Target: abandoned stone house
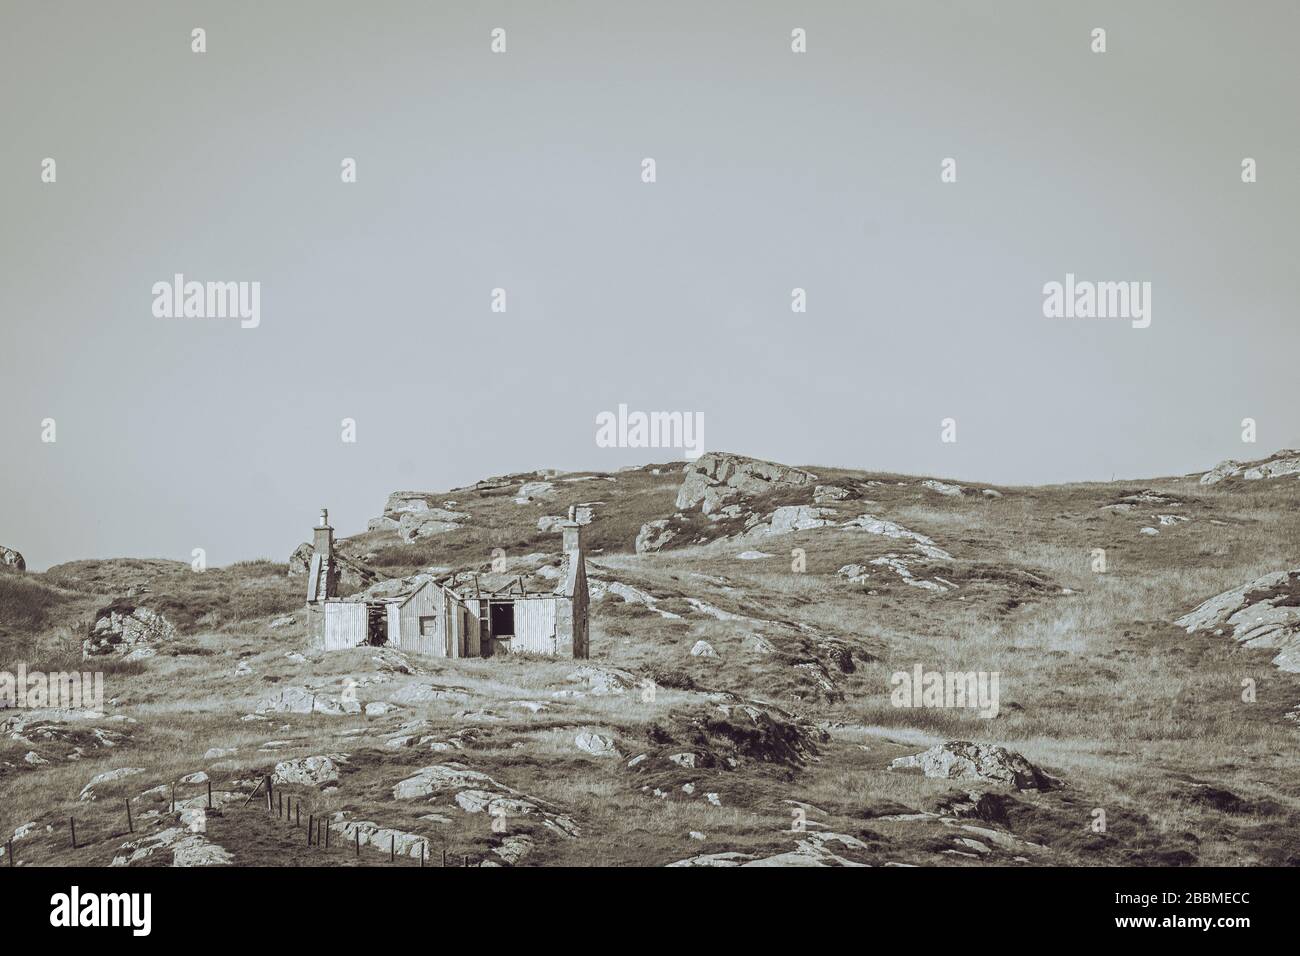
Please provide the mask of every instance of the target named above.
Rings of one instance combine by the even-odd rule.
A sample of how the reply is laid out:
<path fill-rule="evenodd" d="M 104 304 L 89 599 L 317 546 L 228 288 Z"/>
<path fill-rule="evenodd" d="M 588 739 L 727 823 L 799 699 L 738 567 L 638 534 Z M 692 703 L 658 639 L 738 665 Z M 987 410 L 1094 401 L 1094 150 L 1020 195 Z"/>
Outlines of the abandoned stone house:
<path fill-rule="evenodd" d="M 571 519 L 560 523 L 563 550 L 558 570 L 551 565 L 531 574 L 458 574 L 438 579 L 428 573 L 380 583 L 346 599 L 337 596 L 338 579 L 333 537 L 326 510 L 322 510 L 320 524 L 315 530 L 307 593 L 308 622 L 313 646 L 329 650 L 365 645 L 387 646 L 438 657 L 484 657 L 521 652 L 582 659 L 588 657 L 588 593 L 582 525 Z"/>

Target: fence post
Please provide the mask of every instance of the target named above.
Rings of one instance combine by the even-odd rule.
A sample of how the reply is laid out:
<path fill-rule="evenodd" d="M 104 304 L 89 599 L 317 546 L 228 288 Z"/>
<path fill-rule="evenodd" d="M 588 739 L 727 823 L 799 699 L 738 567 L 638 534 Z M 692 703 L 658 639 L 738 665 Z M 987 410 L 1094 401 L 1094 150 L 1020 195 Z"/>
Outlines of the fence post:
<path fill-rule="evenodd" d="M 126 812 L 128 823 L 128 829 L 130 833 L 133 833 L 133 823 L 129 798 L 125 799 Z"/>
<path fill-rule="evenodd" d="M 273 808 L 273 786 L 271 777 L 268 774 L 265 779 L 267 791 L 267 808 L 268 814 Z"/>
<path fill-rule="evenodd" d="M 426 848 L 425 843 L 421 842 L 421 848 L 420 865 L 423 869 L 425 865 L 425 850 Z"/>
<path fill-rule="evenodd" d="M 283 793 L 280 793 L 277 798 L 278 802 L 277 805 L 278 809 L 277 811 L 278 817 L 282 819 L 284 816 L 284 800 Z"/>
<path fill-rule="evenodd" d="M 324 820 L 325 836 L 325 841 L 324 845 L 327 850 L 330 845 L 330 828 L 328 820 Z"/>
<path fill-rule="evenodd" d="M 300 808 L 301 798 L 299 803 L 295 805 L 294 809 L 295 819 L 294 825 L 295 827 L 300 825 Z"/>
<path fill-rule="evenodd" d="M 71 844 L 73 849 L 77 848 L 75 828 L 75 819 L 70 816 Z"/>
<path fill-rule="evenodd" d="M 445 867 L 446 865 L 446 851 L 445 847 L 442 851 L 442 866 Z"/>
<path fill-rule="evenodd" d="M 13 840 L 12 838 L 8 840 L 7 847 L 8 863 L 10 867 L 14 867 L 14 859 Z"/>
<path fill-rule="evenodd" d="M 395 862 L 395 834 L 390 837 L 390 862 Z"/>
<path fill-rule="evenodd" d="M 309 813 L 309 825 L 307 829 L 307 845 L 311 846 L 313 842 L 314 816 Z"/>
<path fill-rule="evenodd" d="M 355 855 L 359 857 L 360 842 L 359 827 L 360 826 L 354 825 L 355 843 Z"/>
<path fill-rule="evenodd" d="M 207 782 L 207 806 L 209 810 L 212 809 L 212 786 L 210 778 Z"/>
<path fill-rule="evenodd" d="M 170 812 L 175 812 L 175 802 L 176 804 L 175 795 L 176 785 L 174 781 L 171 788 L 171 808 Z"/>

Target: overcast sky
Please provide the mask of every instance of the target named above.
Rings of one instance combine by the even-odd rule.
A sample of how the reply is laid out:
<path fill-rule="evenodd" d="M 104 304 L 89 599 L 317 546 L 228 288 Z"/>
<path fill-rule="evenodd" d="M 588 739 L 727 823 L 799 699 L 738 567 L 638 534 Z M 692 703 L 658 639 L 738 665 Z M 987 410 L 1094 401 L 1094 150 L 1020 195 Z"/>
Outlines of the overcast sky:
<path fill-rule="evenodd" d="M 132 556 L 285 559 L 326 504 L 341 535 L 359 532 L 393 489 L 444 489 L 489 475 L 544 467 L 605 469 L 680 456 L 671 451 L 596 447 L 595 415 L 618 408 L 703 412 L 705 447 L 788 461 L 1021 484 L 1182 473 L 1300 443 L 1296 377 L 1300 153 L 1294 48 L 1300 5 L 1208 3 L 873 2 L 169 3 L 7 3 L 0 7 L 0 252 L 3 256 L 0 443 L 0 543 L 21 550 L 35 569 L 78 557 Z M 261 282 L 261 325 L 244 330 L 236 319 L 155 318 L 151 286 L 179 272 L 194 280 Z M 1043 284 L 1078 279 L 1151 282 L 1151 323 L 1043 317 Z M 1258 445 L 1240 442 L 1242 418 L 1258 420 Z M 1258 183 L 1241 183 L 1242 158 L 1257 159 Z M 957 183 L 939 182 L 944 157 L 957 159 Z M 340 182 L 343 157 L 357 159 L 357 183 Z M 1090 51 L 1092 28 L 1106 28 L 1107 53 Z M 207 53 L 191 53 L 192 28 L 206 29 Z M 507 53 L 490 52 L 492 28 L 505 28 Z M 807 289 L 807 313 L 791 312 L 793 288 Z M 807 53 L 790 51 L 793 28 L 807 30 Z M 945 417 L 957 420 L 957 442 L 939 441 Z M 490 311 L 492 289 L 506 289 L 507 312 Z M 341 419 L 356 419 L 356 443 L 341 441 Z M 57 182 L 41 182 L 43 158 L 56 159 Z M 643 158 L 655 159 L 657 182 L 642 183 Z M 41 441 L 45 418 L 56 420 L 56 442 Z"/>

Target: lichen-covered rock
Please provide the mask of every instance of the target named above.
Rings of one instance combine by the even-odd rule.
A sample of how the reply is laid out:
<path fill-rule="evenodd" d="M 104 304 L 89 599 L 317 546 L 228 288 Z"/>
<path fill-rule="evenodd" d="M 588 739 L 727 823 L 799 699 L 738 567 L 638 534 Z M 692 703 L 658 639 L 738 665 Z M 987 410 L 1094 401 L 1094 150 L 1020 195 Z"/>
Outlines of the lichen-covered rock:
<path fill-rule="evenodd" d="M 685 477 L 676 500 L 678 510 L 688 510 L 699 504 L 703 513 L 707 515 L 738 498 L 809 485 L 816 481 L 816 476 L 803 470 L 770 462 L 726 453 L 708 452 L 685 467 Z"/>
<path fill-rule="evenodd" d="M 335 754 L 333 755 L 316 755 L 277 763 L 272 775 L 273 782 L 279 784 L 297 784 L 316 787 L 322 787 L 339 782 L 338 762 L 346 762 L 347 754 Z"/>
<path fill-rule="evenodd" d="M 950 497 L 960 497 L 966 493 L 966 489 L 962 486 L 932 479 L 922 480 L 921 485 L 942 495 Z"/>
<path fill-rule="evenodd" d="M 614 668 L 583 664 L 566 676 L 566 681 L 584 685 L 586 691 L 594 696 L 605 696 L 613 694 L 621 694 L 637 686 L 637 679 L 629 672 Z"/>
<path fill-rule="evenodd" d="M 1266 459 L 1254 463 L 1225 460 L 1201 476 L 1200 483 L 1207 485 L 1216 484 L 1230 478 L 1240 478 L 1244 480 L 1260 480 L 1300 474 L 1300 450 L 1285 449 Z"/>
<path fill-rule="evenodd" d="M 405 512 L 421 512 L 430 510 L 438 500 L 438 496 L 428 492 L 404 491 L 390 493 L 385 505 L 384 514 L 396 517 Z"/>
<path fill-rule="evenodd" d="M 1020 754 L 1000 746 L 971 743 L 967 741 L 950 741 L 915 755 L 897 758 L 890 763 L 890 770 L 918 770 L 928 777 L 951 779 L 976 780 L 1012 786 L 1019 790 L 1050 789 L 1060 785 L 1059 781 L 1045 773 Z"/>
<path fill-rule="evenodd" d="M 303 542 L 292 551 L 287 562 L 289 576 L 307 575 L 314 552 L 313 546 L 310 542 Z"/>
<path fill-rule="evenodd" d="M 83 657 L 112 654 L 118 654 L 128 661 L 150 657 L 157 653 L 157 644 L 172 640 L 176 634 L 175 626 L 161 614 L 147 607 L 135 606 L 126 601 L 119 601 L 101 610 L 82 643 Z"/>
<path fill-rule="evenodd" d="M 1211 598 L 1174 622 L 1189 633 L 1200 631 L 1231 632 L 1232 638 L 1244 647 L 1278 651 L 1272 663 L 1283 671 L 1300 672 L 1300 569 L 1272 573 Z"/>
<path fill-rule="evenodd" d="M 14 549 L 3 546 L 0 546 L 0 570 L 6 570 L 25 571 L 26 567 L 25 560 L 22 554 Z"/>
<path fill-rule="evenodd" d="M 528 503 L 538 498 L 549 496 L 553 491 L 553 484 L 548 481 L 534 481 L 523 483 L 519 488 L 515 499 L 516 503 Z"/>
<path fill-rule="evenodd" d="M 895 523 L 870 514 L 864 514 L 856 518 L 843 522 L 842 527 L 856 529 L 872 534 L 897 539 L 911 541 L 920 553 L 935 560 L 950 560 L 952 556 L 937 546 L 931 538 L 918 532 L 913 531 Z"/>
<path fill-rule="evenodd" d="M 344 819 L 340 814 L 335 814 L 335 824 L 341 831 L 341 843 L 346 846 L 351 845 L 362 847 L 370 846 L 387 854 L 418 859 L 432 857 L 428 839 L 418 834 L 382 826 L 371 821 L 360 820 L 354 821 Z"/>
<path fill-rule="evenodd" d="M 579 836 L 580 830 L 572 819 L 547 802 L 505 786 L 486 774 L 458 763 L 449 763 L 421 768 L 414 775 L 399 782 L 393 789 L 394 800 L 413 800 L 433 797 L 450 792 L 456 805 L 466 813 L 484 813 L 499 821 L 503 829 L 514 831 L 524 821 L 536 821 L 546 830 L 563 837 Z"/>
<path fill-rule="evenodd" d="M 659 551 L 675 538 L 679 532 L 673 527 L 673 520 L 665 518 L 656 520 L 643 524 L 636 538 L 635 547 L 636 553 L 641 554 Z"/>
<path fill-rule="evenodd" d="M 125 767 L 96 774 L 85 786 L 80 793 L 79 797 L 80 801 L 93 801 L 97 797 L 96 788 L 118 781 L 126 777 L 137 775 L 145 772 L 145 768 L 131 767 Z"/>
<path fill-rule="evenodd" d="M 257 714 L 274 713 L 319 713 L 334 716 L 361 713 L 361 703 L 354 698 L 348 699 L 348 695 L 332 696 L 303 686 L 289 686 L 258 702 L 255 709 Z"/>
<path fill-rule="evenodd" d="M 608 736 L 588 731 L 584 731 L 576 734 L 574 744 L 580 750 L 595 757 L 616 757 L 620 755 L 613 739 Z"/>
<path fill-rule="evenodd" d="M 402 512 L 398 525 L 398 532 L 403 541 L 408 544 L 425 538 L 458 530 L 463 526 L 462 522 L 469 518 L 469 514 L 438 508 L 417 512 Z"/>
<path fill-rule="evenodd" d="M 172 865 L 178 867 L 215 866 L 227 865 L 232 862 L 232 855 L 222 847 L 207 840 L 203 833 L 203 813 L 189 814 L 189 819 L 184 826 L 168 828 L 123 844 L 110 865 L 114 867 L 129 866 L 148 859 L 156 853 L 169 851 L 172 856 Z"/>
<path fill-rule="evenodd" d="M 833 509 L 805 505 L 781 506 L 774 510 L 767 521 L 752 528 L 750 533 L 760 536 L 772 536 L 833 525 L 838 515 Z"/>
<path fill-rule="evenodd" d="M 673 867 L 860 867 L 870 864 L 848 857 L 848 853 L 866 857 L 871 848 L 859 838 L 846 834 L 808 830 L 800 833 L 792 850 L 764 857 L 733 851 L 700 855 L 668 864 Z"/>
<path fill-rule="evenodd" d="M 829 503 L 844 500 L 850 497 L 850 491 L 842 487 L 833 485 L 817 485 L 814 489 L 814 502 L 820 504 Z"/>

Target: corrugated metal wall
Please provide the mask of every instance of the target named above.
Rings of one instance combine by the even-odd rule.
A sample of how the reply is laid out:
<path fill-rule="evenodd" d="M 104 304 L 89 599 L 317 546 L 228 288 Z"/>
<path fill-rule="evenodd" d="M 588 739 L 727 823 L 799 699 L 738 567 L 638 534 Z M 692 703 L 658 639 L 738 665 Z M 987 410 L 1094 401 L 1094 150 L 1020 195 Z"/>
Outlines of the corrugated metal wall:
<path fill-rule="evenodd" d="M 511 651 L 550 654 L 555 653 L 556 599 L 548 597 L 518 599 L 514 603 L 514 637 L 511 643 Z"/>
<path fill-rule="evenodd" d="M 367 609 L 365 603 L 351 602 L 333 602 L 324 604 L 324 650 L 333 650 L 357 646 L 365 643 L 368 636 Z"/>
<path fill-rule="evenodd" d="M 481 653 L 480 603 L 478 599 L 466 599 L 465 648 L 466 656 L 479 657 Z"/>
<path fill-rule="evenodd" d="M 400 646 L 404 649 L 435 656 L 442 656 L 439 634 L 441 630 L 438 621 L 438 606 L 441 589 L 433 584 L 426 584 L 401 606 L 399 613 Z M 433 629 L 421 628 L 421 618 L 433 618 Z"/>

